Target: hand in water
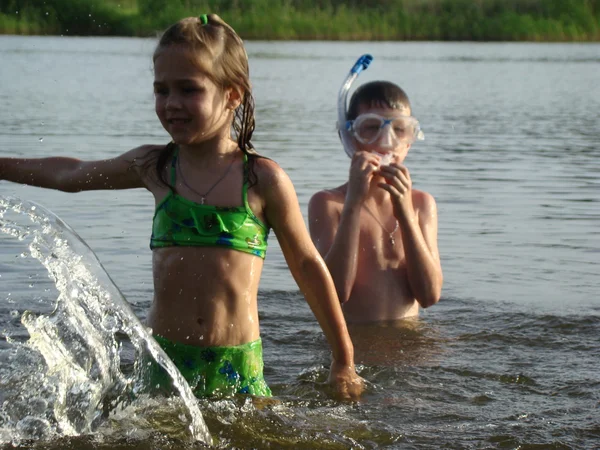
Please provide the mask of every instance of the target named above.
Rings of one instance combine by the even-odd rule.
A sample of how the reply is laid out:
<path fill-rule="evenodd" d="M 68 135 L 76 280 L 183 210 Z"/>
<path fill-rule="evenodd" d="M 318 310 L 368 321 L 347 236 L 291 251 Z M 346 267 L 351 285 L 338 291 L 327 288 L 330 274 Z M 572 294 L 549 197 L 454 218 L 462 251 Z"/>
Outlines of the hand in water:
<path fill-rule="evenodd" d="M 412 183 L 409 171 L 405 165 L 394 162 L 386 166 L 381 166 L 378 173 L 385 178 L 385 183 L 379 183 L 379 186 L 389 192 L 394 206 L 394 211 L 397 218 L 407 217 L 414 212 L 412 201 Z"/>
<path fill-rule="evenodd" d="M 348 196 L 352 201 L 362 203 L 369 190 L 370 184 L 373 177 L 380 165 L 380 156 L 374 153 L 363 151 L 359 151 L 354 154 L 351 162 L 349 180 Z"/>
<path fill-rule="evenodd" d="M 365 383 L 364 379 L 357 375 L 353 366 L 343 365 L 333 361 L 330 368 L 330 372 L 328 382 L 333 385 L 335 392 L 335 396 L 341 400 L 358 400 L 364 389 Z"/>

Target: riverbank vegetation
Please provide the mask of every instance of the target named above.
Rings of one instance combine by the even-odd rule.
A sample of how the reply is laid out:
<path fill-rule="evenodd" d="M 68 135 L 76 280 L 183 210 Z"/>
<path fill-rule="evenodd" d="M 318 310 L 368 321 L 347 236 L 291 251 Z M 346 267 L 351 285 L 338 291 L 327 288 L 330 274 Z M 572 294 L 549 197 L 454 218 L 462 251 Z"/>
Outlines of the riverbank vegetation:
<path fill-rule="evenodd" d="M 269 40 L 407 40 L 480 41 L 600 41 L 600 0 L 1 0 L 0 5 L 0 34 L 63 35 L 156 36 L 157 32 L 182 17 L 209 12 L 217 13 L 233 26 L 244 39 Z"/>

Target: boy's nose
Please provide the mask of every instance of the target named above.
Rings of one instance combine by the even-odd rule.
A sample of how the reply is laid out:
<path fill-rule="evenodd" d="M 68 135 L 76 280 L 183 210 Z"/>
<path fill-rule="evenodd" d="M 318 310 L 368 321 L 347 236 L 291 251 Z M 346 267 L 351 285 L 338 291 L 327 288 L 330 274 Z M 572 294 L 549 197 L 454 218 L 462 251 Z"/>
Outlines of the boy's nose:
<path fill-rule="evenodd" d="M 392 148 L 394 145 L 393 132 L 391 124 L 385 124 L 380 132 L 380 136 L 378 140 L 379 146 L 383 148 Z"/>

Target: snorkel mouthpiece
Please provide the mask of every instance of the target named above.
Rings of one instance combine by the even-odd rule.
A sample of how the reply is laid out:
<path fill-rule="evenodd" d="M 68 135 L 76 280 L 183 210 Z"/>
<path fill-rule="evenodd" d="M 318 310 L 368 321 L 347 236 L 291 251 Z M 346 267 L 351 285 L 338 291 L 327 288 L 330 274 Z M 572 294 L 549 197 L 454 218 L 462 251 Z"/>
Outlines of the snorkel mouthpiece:
<path fill-rule="evenodd" d="M 348 156 L 352 157 L 356 150 L 353 143 L 351 135 L 346 123 L 347 121 L 347 96 L 350 88 L 354 81 L 362 71 L 367 69 L 374 58 L 369 54 L 364 54 L 357 60 L 349 72 L 340 89 L 338 96 L 338 115 L 337 128 L 345 151 Z"/>

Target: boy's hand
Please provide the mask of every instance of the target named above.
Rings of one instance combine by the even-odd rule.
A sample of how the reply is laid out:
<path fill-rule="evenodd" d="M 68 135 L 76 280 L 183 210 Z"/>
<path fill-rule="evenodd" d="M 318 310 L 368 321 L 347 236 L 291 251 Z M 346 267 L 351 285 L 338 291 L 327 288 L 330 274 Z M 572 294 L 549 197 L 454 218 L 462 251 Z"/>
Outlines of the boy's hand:
<path fill-rule="evenodd" d="M 333 385 L 337 396 L 342 400 L 358 400 L 364 389 L 364 380 L 356 374 L 354 367 L 340 364 L 334 360 L 331 365 L 328 382 Z"/>
<path fill-rule="evenodd" d="M 349 181 L 348 197 L 351 201 L 362 204 L 368 192 L 372 178 L 379 168 L 380 157 L 374 153 L 363 151 L 357 151 L 353 156 L 350 168 Z"/>
<path fill-rule="evenodd" d="M 385 183 L 379 183 L 379 186 L 389 192 L 394 207 L 394 211 L 397 219 L 410 217 L 414 212 L 412 201 L 412 181 L 407 167 L 401 164 L 393 162 L 389 165 L 380 167 L 379 174 L 385 179 Z"/>

